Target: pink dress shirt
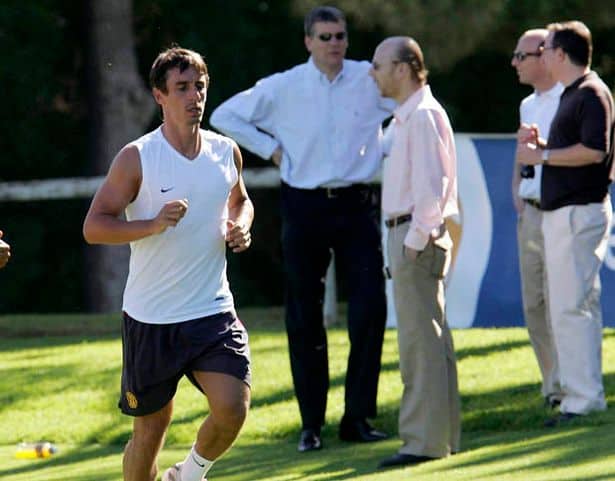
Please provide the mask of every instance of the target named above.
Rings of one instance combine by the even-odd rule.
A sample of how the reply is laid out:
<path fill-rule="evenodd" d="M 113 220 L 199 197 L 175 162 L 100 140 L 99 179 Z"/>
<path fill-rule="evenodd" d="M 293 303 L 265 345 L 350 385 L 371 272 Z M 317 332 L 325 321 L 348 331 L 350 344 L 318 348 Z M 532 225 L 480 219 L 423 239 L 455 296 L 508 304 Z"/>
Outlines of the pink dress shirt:
<path fill-rule="evenodd" d="M 382 195 L 382 207 L 385 218 L 390 219 L 405 214 L 412 213 L 412 218 L 410 228 L 403 242 L 407 247 L 420 251 L 424 249 L 431 237 L 439 238 L 444 219 L 458 213 L 457 198 L 456 155 L 453 132 L 446 112 L 433 96 L 429 86 L 425 85 L 415 92 L 401 105 L 394 112 L 393 138 L 390 155 L 384 165 Z"/>

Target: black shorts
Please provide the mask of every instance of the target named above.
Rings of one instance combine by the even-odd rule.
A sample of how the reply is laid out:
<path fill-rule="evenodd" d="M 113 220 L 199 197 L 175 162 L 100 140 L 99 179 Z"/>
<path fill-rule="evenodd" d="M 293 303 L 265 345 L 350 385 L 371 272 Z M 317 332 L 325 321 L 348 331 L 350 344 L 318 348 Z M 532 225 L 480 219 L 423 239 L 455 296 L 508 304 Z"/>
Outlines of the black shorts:
<path fill-rule="evenodd" d="M 137 321 L 125 313 L 122 326 L 123 354 L 123 363 L 121 383 L 121 395 L 118 405 L 123 413 L 133 416 L 142 416 L 156 412 L 162 408 L 174 397 L 178 383 L 184 374 L 199 390 L 203 391 L 193 375 L 193 371 L 217 372 L 231 375 L 250 385 L 251 378 L 248 334 L 242 323 L 233 313 L 227 312 L 184 322 L 169 324 L 150 324 Z"/>

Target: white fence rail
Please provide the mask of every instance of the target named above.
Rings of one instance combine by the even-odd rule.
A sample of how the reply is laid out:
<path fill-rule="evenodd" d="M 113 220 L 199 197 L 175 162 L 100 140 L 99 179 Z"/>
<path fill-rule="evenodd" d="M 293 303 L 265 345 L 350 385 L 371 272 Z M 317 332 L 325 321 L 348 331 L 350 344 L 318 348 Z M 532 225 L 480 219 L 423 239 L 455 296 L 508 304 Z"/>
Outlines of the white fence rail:
<path fill-rule="evenodd" d="M 0 183 L 0 202 L 4 201 L 25 202 L 41 200 L 69 199 L 74 198 L 88 198 L 93 196 L 103 180 L 103 176 L 97 177 L 85 177 L 39 180 Z M 244 181 L 248 188 L 269 188 L 279 186 L 280 180 L 279 169 L 272 167 L 257 169 L 245 169 L 243 173 Z M 336 289 L 334 259 L 332 259 L 327 272 L 324 304 L 323 309 L 325 324 L 329 325 L 335 322 L 337 318 L 337 293 Z"/>
<path fill-rule="evenodd" d="M 92 197 L 105 177 L 99 177 L 85 177 L 39 180 L 0 183 L 0 201 L 24 201 L 81 198 Z M 257 188 L 275 187 L 279 185 L 279 172 L 277 168 L 265 168 L 261 169 L 245 169 L 243 174 L 245 183 L 248 187 Z"/>

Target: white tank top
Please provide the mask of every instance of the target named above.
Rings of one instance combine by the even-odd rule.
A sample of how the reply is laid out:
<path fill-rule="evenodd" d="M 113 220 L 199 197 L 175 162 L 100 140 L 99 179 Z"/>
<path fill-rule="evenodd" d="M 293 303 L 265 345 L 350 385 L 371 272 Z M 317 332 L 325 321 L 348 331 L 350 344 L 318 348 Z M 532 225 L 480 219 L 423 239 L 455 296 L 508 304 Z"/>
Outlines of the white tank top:
<path fill-rule="evenodd" d="M 128 277 L 124 293 L 123 308 L 131 317 L 142 322 L 156 324 L 176 323 L 233 310 L 233 301 L 226 275 L 225 238 L 228 209 L 227 203 L 231 189 L 238 182 L 238 173 L 234 162 L 233 140 L 209 131 L 201 130 L 201 151 L 193 161 L 183 156 L 167 142 L 160 127 L 129 144 L 136 146 L 139 151 L 142 171 L 142 182 L 137 197 L 126 209 L 126 219 L 131 220 L 142 220 L 154 218 L 166 202 L 179 199 L 188 199 L 188 210 L 176 227 L 169 227 L 161 234 L 149 236 L 130 243 L 131 251 Z"/>

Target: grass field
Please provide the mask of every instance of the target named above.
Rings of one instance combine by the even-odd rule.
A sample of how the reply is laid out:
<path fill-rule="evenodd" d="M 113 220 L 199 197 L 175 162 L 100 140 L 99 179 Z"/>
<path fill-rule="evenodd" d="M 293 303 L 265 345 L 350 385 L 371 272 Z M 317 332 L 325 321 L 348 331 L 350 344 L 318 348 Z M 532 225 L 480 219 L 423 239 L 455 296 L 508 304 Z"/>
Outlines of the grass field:
<path fill-rule="evenodd" d="M 475 329 L 454 331 L 458 359 L 463 410 L 463 452 L 452 457 L 411 468 L 383 471 L 374 469 L 380 459 L 396 451 L 400 443 L 394 436 L 386 442 L 364 445 L 343 443 L 337 439 L 337 424 L 343 412 L 343 387 L 348 338 L 343 327 L 332 327 L 329 332 L 331 388 L 323 440 L 326 449 L 315 453 L 298 454 L 296 448 L 299 420 L 291 382 L 281 309 L 248 309 L 239 312 L 250 331 L 253 362 L 253 400 L 250 415 L 238 442 L 210 471 L 210 481 L 378 480 L 513 480 L 518 481 L 577 480 L 615 480 L 615 410 L 596 414 L 565 428 L 546 430 L 541 424 L 547 414 L 539 394 L 539 376 L 525 329 Z M 58 315 L 50 316 L 0 316 L 0 481 L 121 481 L 121 452 L 131 430 L 131 420 L 116 409 L 121 361 L 121 342 L 119 336 L 119 316 Z M 176 414 L 160 459 L 161 469 L 183 458 L 206 411 L 206 403 L 187 381 L 182 381 L 176 400 Z M 397 410 L 401 389 L 397 364 L 396 331 L 387 330 L 379 392 L 379 416 L 374 423 L 395 435 Z M 59 445 L 59 453 L 46 460 L 18 460 L 13 457 L 19 441 L 49 440 Z M 604 339 L 605 388 L 611 405 L 615 400 L 615 331 L 606 329 Z"/>

